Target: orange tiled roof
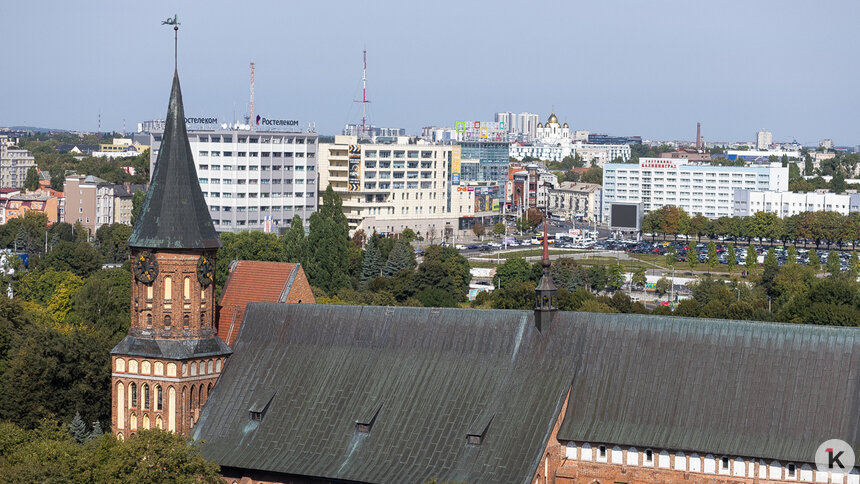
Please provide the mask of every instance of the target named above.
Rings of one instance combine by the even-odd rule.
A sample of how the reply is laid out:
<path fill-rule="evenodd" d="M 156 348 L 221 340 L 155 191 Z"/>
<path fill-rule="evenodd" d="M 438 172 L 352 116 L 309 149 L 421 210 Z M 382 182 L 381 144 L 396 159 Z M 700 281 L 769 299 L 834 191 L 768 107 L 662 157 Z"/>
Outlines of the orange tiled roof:
<path fill-rule="evenodd" d="M 287 298 L 294 287 L 294 282 L 307 283 L 300 264 L 275 262 L 255 261 L 237 261 L 229 276 L 224 288 L 219 305 L 218 326 L 218 335 L 231 347 L 238 334 L 247 304 L 251 302 L 297 302 Z M 315 302 L 312 300 L 303 302 Z"/>

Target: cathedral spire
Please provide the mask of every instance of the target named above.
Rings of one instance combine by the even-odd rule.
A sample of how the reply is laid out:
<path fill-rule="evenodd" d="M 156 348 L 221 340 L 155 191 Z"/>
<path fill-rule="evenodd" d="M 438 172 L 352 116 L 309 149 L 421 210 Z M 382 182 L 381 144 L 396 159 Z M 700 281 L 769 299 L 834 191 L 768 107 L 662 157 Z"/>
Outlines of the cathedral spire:
<path fill-rule="evenodd" d="M 536 289 L 535 316 L 535 323 L 539 332 L 549 328 L 549 326 L 557 309 L 556 304 L 557 304 L 556 297 L 557 290 L 552 280 L 550 271 L 551 263 L 549 259 L 547 227 L 546 216 L 544 213 L 543 228 L 543 244 L 542 258 L 543 274 Z"/>
<path fill-rule="evenodd" d="M 208 249 L 221 247 L 199 183 L 187 133 L 179 79 L 175 70 L 163 137 L 150 185 L 128 244 L 132 247 L 156 249 Z"/>

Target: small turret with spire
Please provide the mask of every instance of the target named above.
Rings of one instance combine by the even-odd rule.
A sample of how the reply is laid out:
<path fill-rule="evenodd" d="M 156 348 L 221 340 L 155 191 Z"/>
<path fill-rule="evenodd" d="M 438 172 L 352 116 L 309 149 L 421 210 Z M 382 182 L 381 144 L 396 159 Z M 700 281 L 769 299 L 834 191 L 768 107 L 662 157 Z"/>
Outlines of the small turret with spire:
<path fill-rule="evenodd" d="M 543 252 L 542 259 L 543 273 L 536 290 L 535 313 L 535 325 L 539 331 L 547 330 L 552 321 L 557 310 L 557 289 L 554 284 L 550 272 L 550 268 L 551 264 L 549 258 L 546 216 L 544 214 L 543 227 Z"/>

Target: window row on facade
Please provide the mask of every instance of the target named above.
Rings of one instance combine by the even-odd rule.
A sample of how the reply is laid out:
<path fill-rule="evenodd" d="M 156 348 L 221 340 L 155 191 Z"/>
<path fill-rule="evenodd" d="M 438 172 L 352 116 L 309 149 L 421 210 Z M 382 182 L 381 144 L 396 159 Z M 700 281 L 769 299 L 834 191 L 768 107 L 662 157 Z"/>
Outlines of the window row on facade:
<path fill-rule="evenodd" d="M 721 456 L 709 454 L 702 455 L 697 453 L 686 454 L 680 451 L 645 449 L 598 444 L 567 442 L 565 446 L 565 458 L 570 460 L 613 464 L 698 473 L 722 475 L 726 476 L 803 482 L 860 484 L 860 474 L 855 467 L 849 474 L 822 472 L 807 463 L 801 464 L 772 461 L 734 456 Z"/>
<path fill-rule="evenodd" d="M 116 358 L 114 365 L 115 372 L 122 373 L 174 377 L 177 377 L 177 364 L 172 362 L 165 364 L 160 361 L 151 362 L 147 360 L 142 360 L 130 359 L 127 361 L 123 358 Z M 222 365 L 222 358 L 187 362 L 181 364 L 181 376 L 195 376 L 212 375 L 220 373 Z"/>

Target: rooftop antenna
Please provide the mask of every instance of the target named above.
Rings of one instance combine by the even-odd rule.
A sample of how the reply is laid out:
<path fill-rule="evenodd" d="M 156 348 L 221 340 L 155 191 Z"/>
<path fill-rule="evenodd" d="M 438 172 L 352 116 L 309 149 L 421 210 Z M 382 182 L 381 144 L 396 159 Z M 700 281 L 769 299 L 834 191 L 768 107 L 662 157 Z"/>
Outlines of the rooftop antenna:
<path fill-rule="evenodd" d="M 366 96 L 366 52 L 367 54 L 366 47 L 363 51 L 363 60 L 362 83 L 362 99 L 353 102 L 362 103 L 362 114 L 361 137 L 367 137 L 366 114 L 366 104 L 370 102 Z"/>
<path fill-rule="evenodd" d="M 168 18 L 164 21 L 162 21 L 161 25 L 172 25 L 174 30 L 174 50 L 175 70 L 178 70 L 178 31 L 180 23 L 178 20 L 178 15 L 175 14 L 173 18 Z"/>
<path fill-rule="evenodd" d="M 250 66 L 250 88 L 249 121 L 250 129 L 252 130 L 255 123 L 254 110 L 255 84 L 255 63 L 251 61 Z"/>

